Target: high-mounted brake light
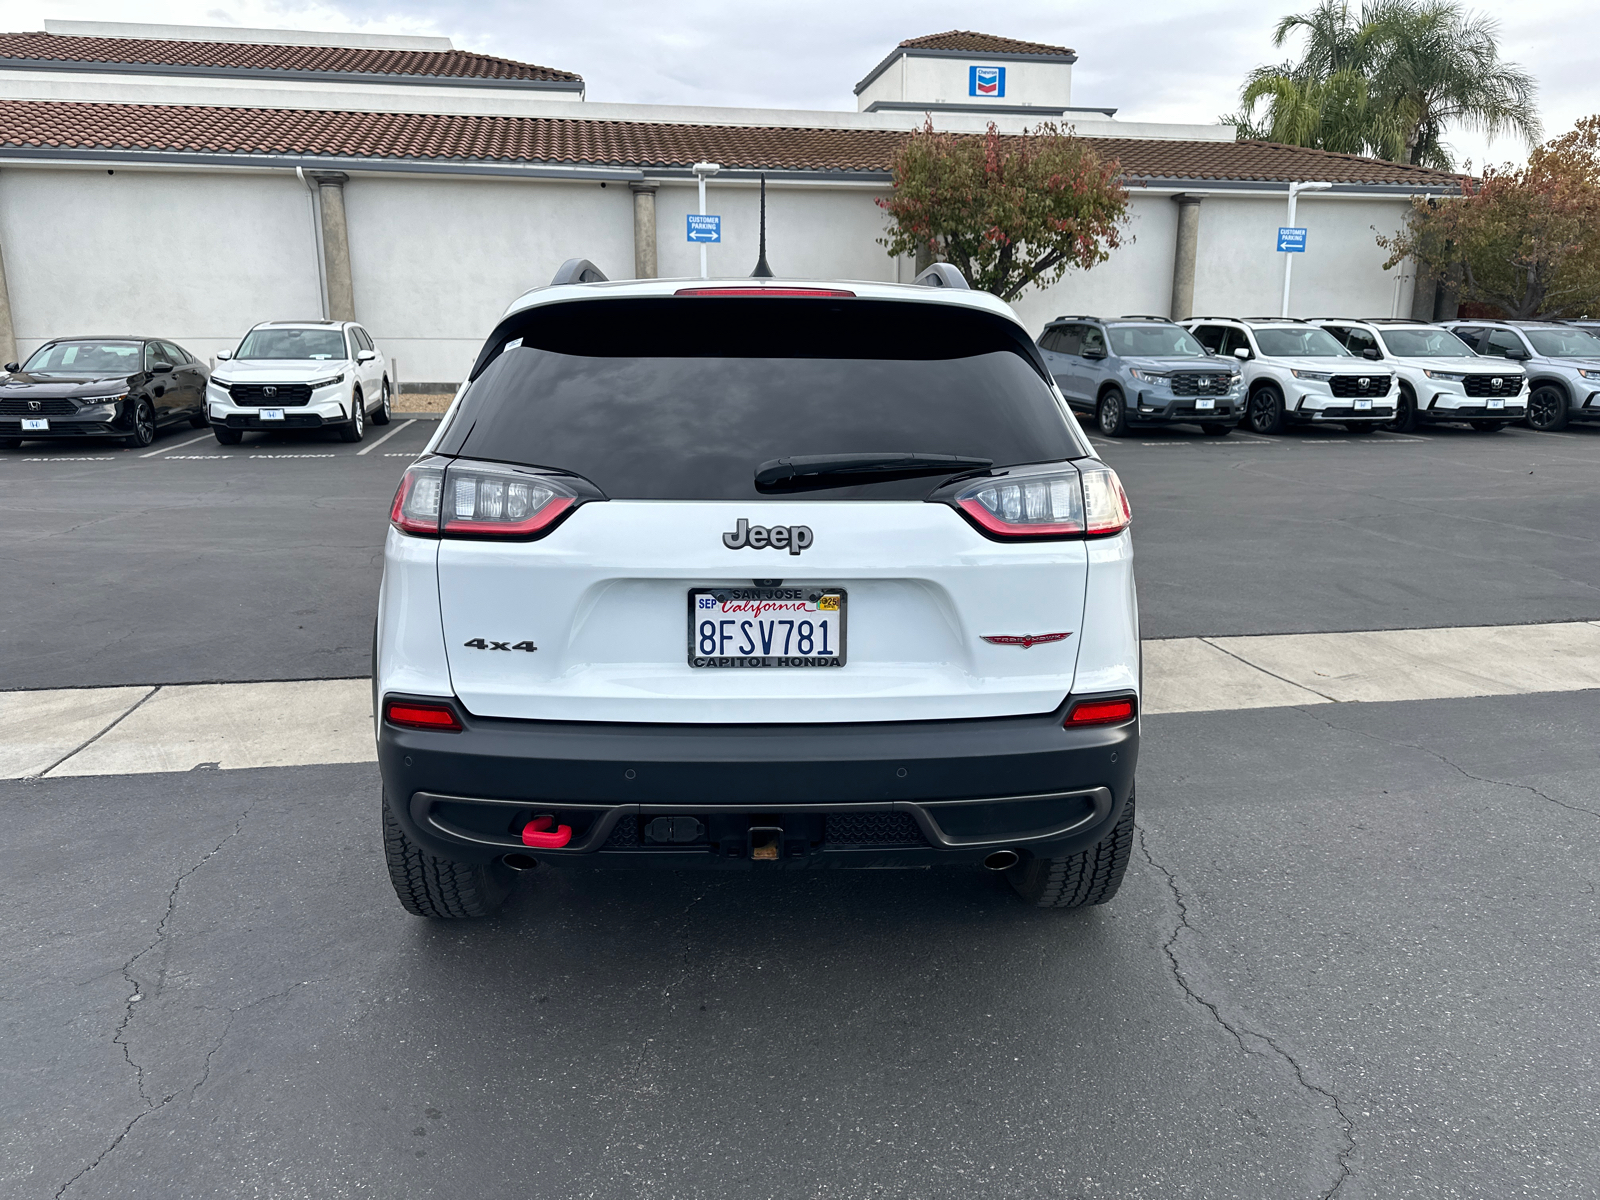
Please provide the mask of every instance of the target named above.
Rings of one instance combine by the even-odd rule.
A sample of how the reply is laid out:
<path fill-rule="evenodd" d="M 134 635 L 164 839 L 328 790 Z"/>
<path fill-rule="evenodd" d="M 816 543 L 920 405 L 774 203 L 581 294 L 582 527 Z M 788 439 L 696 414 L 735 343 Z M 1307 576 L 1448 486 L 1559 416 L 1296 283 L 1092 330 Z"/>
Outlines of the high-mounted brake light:
<path fill-rule="evenodd" d="M 451 705 L 408 701 L 390 700 L 385 707 L 385 719 L 392 724 L 408 728 L 435 731 L 460 732 L 464 728 Z"/>
<path fill-rule="evenodd" d="M 1106 700 L 1086 700 L 1074 705 L 1064 722 L 1065 728 L 1118 723 L 1129 720 L 1134 716 L 1135 706 L 1132 698 L 1117 698 Z"/>
<path fill-rule="evenodd" d="M 442 469 L 436 466 L 417 466 L 408 470 L 399 487 L 391 511 L 391 522 L 401 531 L 417 535 L 522 538 L 540 536 L 580 501 L 575 488 L 549 475 L 496 464 L 458 461 Z"/>
<path fill-rule="evenodd" d="M 854 298 L 857 294 L 850 290 L 826 288 L 741 286 L 743 287 L 691 287 L 679 289 L 673 294 L 678 296 L 723 297 L 789 297 L 812 298 Z"/>

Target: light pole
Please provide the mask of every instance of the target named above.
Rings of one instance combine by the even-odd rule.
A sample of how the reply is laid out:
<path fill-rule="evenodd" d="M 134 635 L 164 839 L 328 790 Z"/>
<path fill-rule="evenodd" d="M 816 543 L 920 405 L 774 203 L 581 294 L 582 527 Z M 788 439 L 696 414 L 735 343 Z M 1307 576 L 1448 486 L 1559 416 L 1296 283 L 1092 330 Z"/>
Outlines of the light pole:
<path fill-rule="evenodd" d="M 706 184 L 707 178 L 719 172 L 721 164 L 708 162 L 697 162 L 691 168 L 698 181 L 699 205 L 699 212 L 702 216 L 706 215 Z M 702 279 L 707 279 L 707 246 L 702 241 L 699 247 L 700 255 L 700 274 Z"/>
<path fill-rule="evenodd" d="M 1288 192 L 1287 226 L 1291 228 L 1295 227 L 1297 197 L 1301 192 L 1330 190 L 1334 185 L 1330 182 L 1290 182 Z M 1290 291 L 1294 256 L 1293 252 L 1284 252 L 1284 275 L 1281 316 L 1287 318 L 1290 314 Z"/>

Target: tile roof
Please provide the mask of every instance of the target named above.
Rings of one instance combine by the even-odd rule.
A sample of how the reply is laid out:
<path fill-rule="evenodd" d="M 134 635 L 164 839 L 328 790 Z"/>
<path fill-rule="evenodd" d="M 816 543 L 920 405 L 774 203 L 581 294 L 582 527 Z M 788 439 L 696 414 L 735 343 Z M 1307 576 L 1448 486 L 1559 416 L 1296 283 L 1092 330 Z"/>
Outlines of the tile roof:
<path fill-rule="evenodd" d="M 34 150 L 358 158 L 488 163 L 598 165 L 650 169 L 685 168 L 697 161 L 718 161 L 727 169 L 887 174 L 895 150 L 910 134 L 899 130 L 701 125 L 632 121 L 0 100 L 0 153 Z M 1409 185 L 1435 190 L 1453 188 L 1459 176 L 1419 167 L 1264 142 L 1217 142 L 1095 137 L 1092 142 L 1100 155 L 1118 160 L 1127 185 L 1164 182 L 1329 180 L 1338 184 Z"/>
<path fill-rule="evenodd" d="M 980 32 L 955 30 L 906 40 L 898 44 L 902 48 L 997 54 L 1068 56 L 1075 57 L 1075 51 L 1064 47 L 1028 42 Z"/>
<path fill-rule="evenodd" d="M 431 51 L 188 41 L 115 37 L 86 37 L 30 32 L 0 34 L 0 59 L 79 63 L 152 65 L 239 71 L 275 71 L 422 76 L 450 78 L 551 82 L 581 82 L 580 74 L 459 50 Z"/>

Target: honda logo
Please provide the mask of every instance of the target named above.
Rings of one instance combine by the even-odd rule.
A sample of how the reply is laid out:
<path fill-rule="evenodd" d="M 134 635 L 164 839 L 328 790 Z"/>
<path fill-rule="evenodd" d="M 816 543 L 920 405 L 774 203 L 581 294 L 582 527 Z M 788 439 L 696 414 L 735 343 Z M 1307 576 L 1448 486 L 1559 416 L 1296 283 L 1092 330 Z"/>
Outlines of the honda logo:
<path fill-rule="evenodd" d="M 1369 377 L 1359 377 L 1358 382 L 1359 386 L 1364 389 L 1368 387 L 1369 383 Z"/>
<path fill-rule="evenodd" d="M 1493 377 L 1491 380 L 1491 385 L 1497 389 L 1501 388 L 1503 382 L 1502 377 Z"/>
<path fill-rule="evenodd" d="M 278 390 L 277 386 L 268 385 L 263 388 L 263 396 L 270 399 L 276 397 Z"/>
<path fill-rule="evenodd" d="M 41 402 L 37 400 L 30 400 L 28 403 L 30 411 L 39 411 L 41 408 Z"/>

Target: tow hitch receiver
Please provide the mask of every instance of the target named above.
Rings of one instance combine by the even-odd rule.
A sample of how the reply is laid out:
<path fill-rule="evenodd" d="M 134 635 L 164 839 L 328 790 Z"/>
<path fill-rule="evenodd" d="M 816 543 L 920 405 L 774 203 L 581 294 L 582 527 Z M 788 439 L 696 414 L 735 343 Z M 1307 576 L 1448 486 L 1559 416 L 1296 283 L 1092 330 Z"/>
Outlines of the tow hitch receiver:
<path fill-rule="evenodd" d="M 524 845 L 536 848 L 559 848 L 567 846 L 572 836 L 572 828 L 567 825 L 556 826 L 555 819 L 552 815 L 544 814 L 536 817 L 522 828 L 521 839 Z"/>
<path fill-rule="evenodd" d="M 749 832 L 749 856 L 752 861 L 777 861 L 782 858 L 783 840 L 783 829 L 779 826 L 767 826 L 751 825 Z"/>

